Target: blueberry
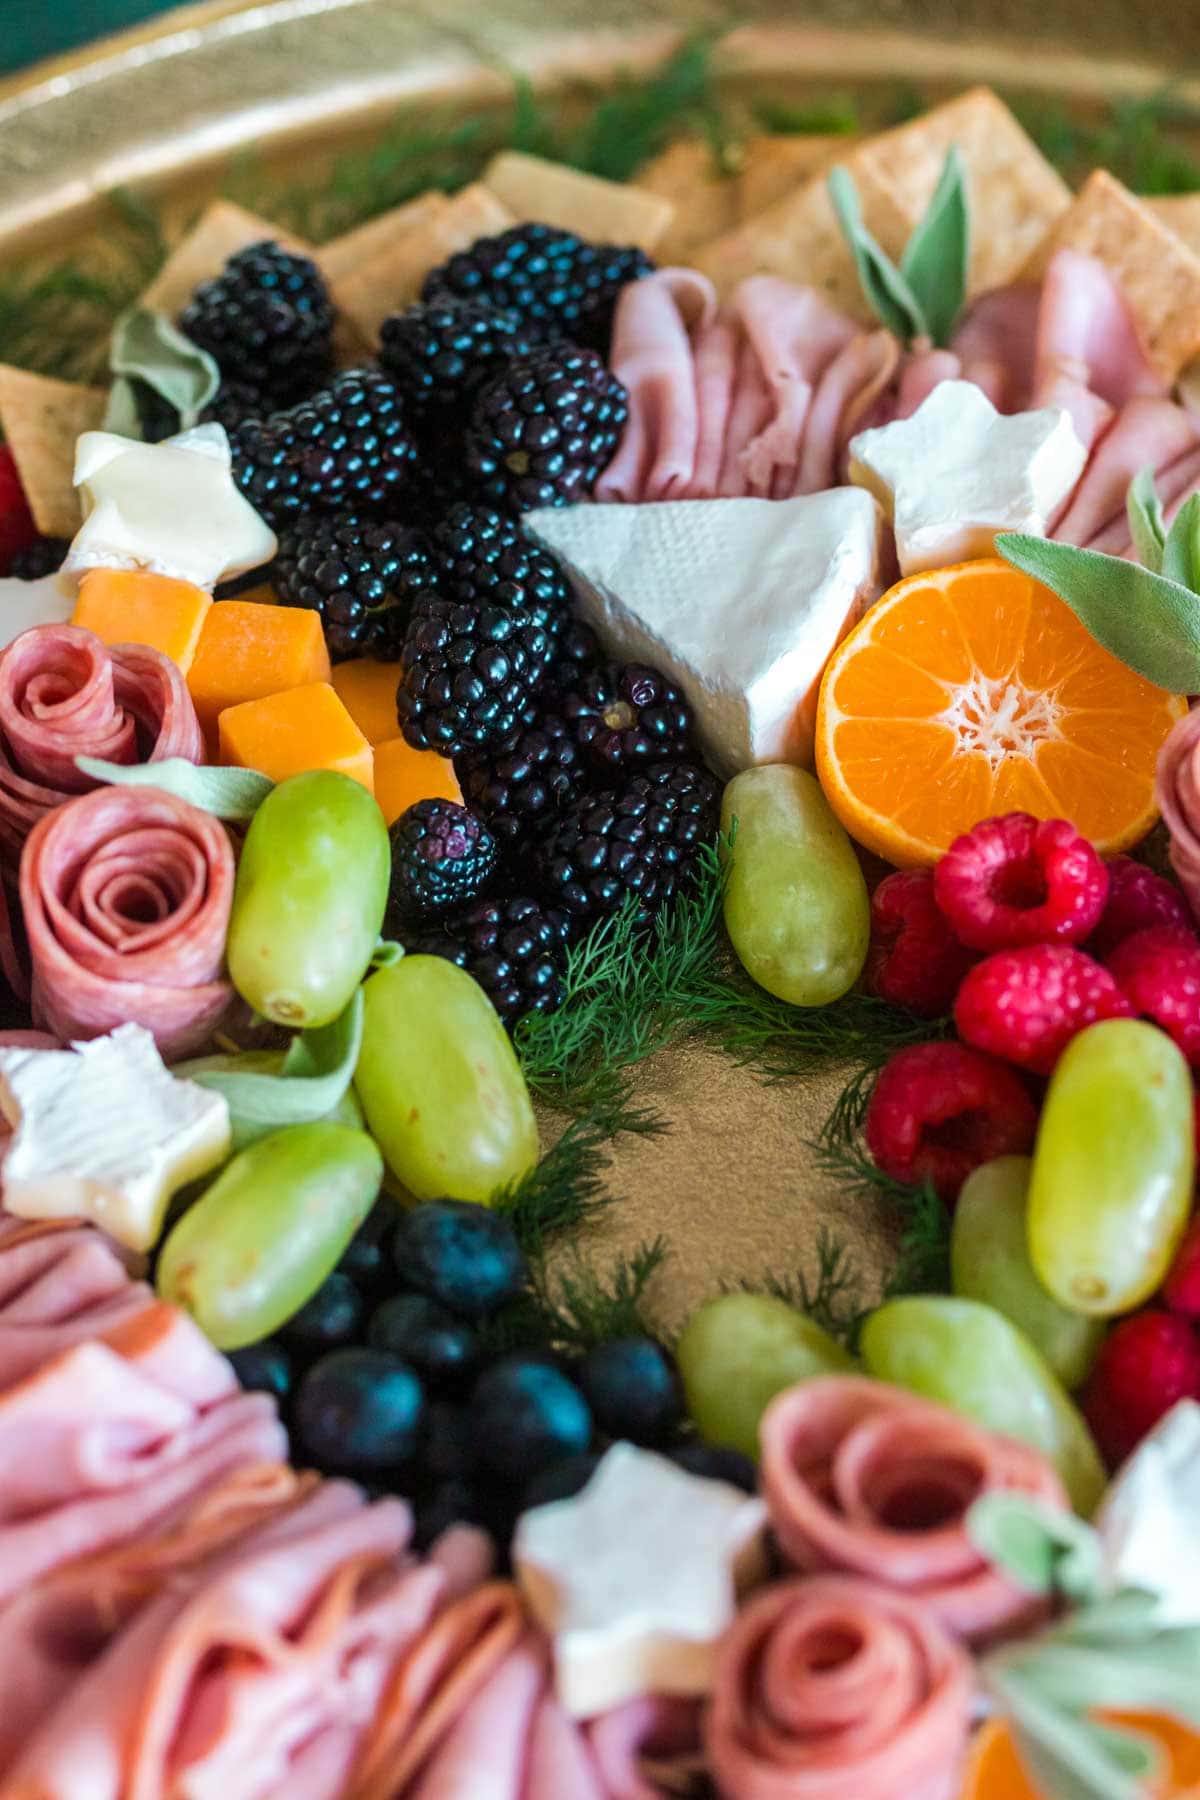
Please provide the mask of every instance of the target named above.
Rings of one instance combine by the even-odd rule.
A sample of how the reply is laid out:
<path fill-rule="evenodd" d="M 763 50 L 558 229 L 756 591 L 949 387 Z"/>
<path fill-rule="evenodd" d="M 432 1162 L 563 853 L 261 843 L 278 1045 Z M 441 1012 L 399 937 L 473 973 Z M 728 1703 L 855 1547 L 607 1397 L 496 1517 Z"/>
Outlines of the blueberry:
<path fill-rule="evenodd" d="M 580 1491 L 590 1479 L 601 1458 L 599 1452 L 584 1452 L 552 1464 L 528 1483 L 522 1495 L 521 1506 L 522 1511 L 545 1504 L 572 1497 Z"/>
<path fill-rule="evenodd" d="M 484 1508 L 479 1497 L 468 1481 L 461 1478 L 445 1480 L 430 1491 L 415 1509 L 413 1547 L 418 1551 L 425 1551 L 445 1531 L 458 1523 L 481 1524 L 484 1520 Z"/>
<path fill-rule="evenodd" d="M 390 1270 L 390 1259 L 388 1253 L 388 1237 L 397 1216 L 397 1204 L 385 1195 L 378 1201 L 347 1247 L 338 1265 L 339 1270 L 349 1276 L 364 1294 L 376 1295 L 385 1287 Z"/>
<path fill-rule="evenodd" d="M 512 1355 L 494 1364 L 478 1380 L 472 1398 L 476 1444 L 481 1459 L 500 1476 L 522 1484 L 551 1465 L 588 1448 L 592 1433 L 591 1413 L 581 1393 L 562 1372 L 544 1360 Z"/>
<path fill-rule="evenodd" d="M 403 1284 L 436 1300 L 454 1312 L 471 1319 L 489 1315 L 515 1296 L 524 1284 L 528 1271 L 510 1224 L 499 1212 L 480 1205 L 454 1201 L 438 1201 L 414 1207 L 403 1217 L 392 1243 L 396 1269 Z"/>
<path fill-rule="evenodd" d="M 467 1408 L 444 1401 L 435 1401 L 428 1406 L 423 1440 L 418 1454 L 423 1474 L 437 1482 L 468 1475 L 475 1466 L 476 1458 L 472 1420 Z"/>
<path fill-rule="evenodd" d="M 367 1334 L 369 1344 L 388 1351 L 408 1361 L 432 1386 L 449 1389 L 460 1384 L 474 1373 L 479 1350 L 472 1327 L 424 1294 L 404 1293 L 385 1301 L 370 1317 Z"/>
<path fill-rule="evenodd" d="M 592 1350 L 583 1362 L 578 1378 L 600 1428 L 611 1437 L 628 1439 L 638 1444 L 657 1445 L 666 1442 L 677 1428 L 683 1415 L 682 1391 L 674 1365 L 660 1345 L 646 1336 L 611 1340 Z"/>
<path fill-rule="evenodd" d="M 348 1348 L 332 1351 L 314 1364 L 299 1385 L 293 1411 L 295 1428 L 304 1451 L 320 1468 L 353 1474 L 379 1471 L 402 1463 L 415 1453 L 425 1410 L 421 1383 L 413 1368 L 385 1352 L 366 1348 Z"/>
<path fill-rule="evenodd" d="M 283 1335 L 288 1346 L 298 1352 L 317 1355 L 361 1337 L 364 1312 L 362 1297 L 354 1282 L 344 1273 L 334 1271 L 285 1325 Z"/>
<path fill-rule="evenodd" d="M 248 1390 L 268 1392 L 281 1402 L 287 1399 L 292 1385 L 293 1371 L 291 1359 L 285 1347 L 271 1339 L 265 1339 L 229 1353 L 229 1359 L 243 1388 Z"/>
<path fill-rule="evenodd" d="M 753 1459 L 734 1449 L 695 1442 L 671 1451 L 671 1460 L 690 1473 L 707 1478 L 724 1481 L 752 1493 L 756 1492 L 758 1484 L 757 1469 Z"/>

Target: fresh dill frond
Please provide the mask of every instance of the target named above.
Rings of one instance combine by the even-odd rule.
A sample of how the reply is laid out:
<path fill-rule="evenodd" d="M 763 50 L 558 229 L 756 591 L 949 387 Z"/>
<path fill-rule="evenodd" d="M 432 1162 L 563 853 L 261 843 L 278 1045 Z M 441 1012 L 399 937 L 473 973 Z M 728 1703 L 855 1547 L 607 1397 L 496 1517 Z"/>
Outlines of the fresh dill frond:
<path fill-rule="evenodd" d="M 1160 195 L 1193 191 L 1200 186 L 1200 160 L 1173 132 L 1195 132 L 1200 124 L 1198 109 L 1173 95 L 1169 87 L 1149 96 L 1116 98 L 1094 121 L 1060 102 L 1015 101 L 1014 111 L 1048 158 L 1072 181 L 1082 180 L 1095 167 L 1107 168 L 1137 194 Z"/>
<path fill-rule="evenodd" d="M 585 172 L 616 181 L 628 181 L 638 168 L 689 127 L 713 133 L 718 126 L 719 104 L 713 70 L 713 37 L 699 35 L 689 40 L 647 77 L 626 76 L 597 101 L 580 129 L 561 140 L 560 158 Z"/>
<path fill-rule="evenodd" d="M 876 1197 L 899 1229 L 897 1260 L 884 1286 L 886 1298 L 909 1292 L 948 1291 L 950 1286 L 950 1212 L 928 1182 L 917 1184 L 901 1182 L 875 1165 L 858 1136 L 847 1138 L 837 1131 L 829 1131 L 830 1120 L 811 1146 L 819 1170 L 848 1190 Z"/>
<path fill-rule="evenodd" d="M 774 1270 L 766 1271 L 758 1280 L 748 1279 L 738 1283 L 741 1290 L 769 1294 L 802 1312 L 840 1342 L 852 1348 L 865 1310 L 861 1296 L 862 1276 L 847 1245 L 827 1226 L 821 1226 L 816 1239 L 816 1271 L 814 1276 L 802 1270 L 788 1276 Z"/>
<path fill-rule="evenodd" d="M 833 95 L 819 102 L 793 103 L 766 97 L 755 104 L 754 118 L 767 132 L 779 135 L 849 135 L 862 130 L 862 118 L 859 106 L 848 96 Z"/>
<path fill-rule="evenodd" d="M 767 993 L 733 967 L 703 977 L 693 1000 L 694 1029 L 707 1035 L 736 1061 L 754 1067 L 767 1081 L 784 1081 L 849 1064 L 864 1065 L 872 1075 L 896 1050 L 936 1035 L 927 1022 L 874 996 L 855 990 L 827 1007 L 798 1008 Z"/>
<path fill-rule="evenodd" d="M 613 1339 L 643 1335 L 655 1337 L 660 1335 L 647 1307 L 645 1291 L 670 1254 L 666 1239 L 660 1236 L 637 1246 L 629 1256 L 619 1259 L 605 1272 L 597 1271 L 578 1250 L 553 1277 L 543 1276 L 539 1286 L 539 1305 L 550 1340 L 557 1348 L 583 1353 Z"/>
<path fill-rule="evenodd" d="M 635 1104 L 623 1087 L 613 1086 L 594 1096 L 588 1110 L 569 1122 L 557 1141 L 528 1174 L 496 1195 L 491 1204 L 508 1215 L 521 1247 L 530 1258 L 540 1258 L 549 1239 L 592 1223 L 610 1207 L 614 1198 L 606 1188 L 605 1177 L 611 1161 L 613 1140 L 621 1134 L 656 1135 L 668 1129 L 668 1122 L 649 1108 Z"/>

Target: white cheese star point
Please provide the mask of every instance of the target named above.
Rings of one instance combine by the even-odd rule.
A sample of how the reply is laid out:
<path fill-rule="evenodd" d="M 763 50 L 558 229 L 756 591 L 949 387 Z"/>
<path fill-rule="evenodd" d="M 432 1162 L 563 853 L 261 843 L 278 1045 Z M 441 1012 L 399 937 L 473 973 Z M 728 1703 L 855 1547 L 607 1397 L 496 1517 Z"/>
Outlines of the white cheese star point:
<path fill-rule="evenodd" d="M 1158 1621 L 1164 1626 L 1200 1627 L 1200 1557 L 1197 1553 L 1197 1522 L 1200 1518 L 1200 1404 L 1186 1399 L 1174 1404 L 1118 1471 L 1103 1498 L 1095 1522 L 1101 1540 L 1106 1571 L 1115 1586 L 1136 1586 L 1154 1594 L 1158 1601 Z"/>

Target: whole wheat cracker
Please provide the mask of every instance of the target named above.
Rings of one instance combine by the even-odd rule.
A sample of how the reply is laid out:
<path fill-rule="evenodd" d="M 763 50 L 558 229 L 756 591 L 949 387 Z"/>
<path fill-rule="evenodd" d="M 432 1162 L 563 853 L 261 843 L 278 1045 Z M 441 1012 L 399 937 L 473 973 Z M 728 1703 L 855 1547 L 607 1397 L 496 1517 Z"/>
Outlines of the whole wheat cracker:
<path fill-rule="evenodd" d="M 339 312 L 347 317 L 367 344 L 376 344 L 383 321 L 393 312 L 417 299 L 424 279 L 429 270 L 482 237 L 502 232 L 514 223 L 512 216 L 487 188 L 476 182 L 449 199 L 445 206 L 395 238 L 387 247 L 332 283 L 332 295 Z"/>
<path fill-rule="evenodd" d="M 222 198 L 210 202 L 193 228 L 176 245 L 141 299 L 141 304 L 173 318 L 179 314 L 199 284 L 220 274 L 229 258 L 250 245 L 271 239 L 293 253 L 313 257 L 316 253 L 311 245 L 280 227 Z"/>
<path fill-rule="evenodd" d="M 71 538 L 81 524 L 82 512 L 74 482 L 75 444 L 81 433 L 101 426 L 108 396 L 104 390 L 70 383 L 7 365 L 0 365 L 0 430 L 11 451 L 37 527 L 46 536 Z"/>
<path fill-rule="evenodd" d="M 711 146 L 701 138 L 681 138 L 636 171 L 638 187 L 672 202 L 675 211 L 670 225 L 657 247 L 656 257 L 662 264 L 687 264 L 700 246 L 734 227 L 740 220 L 738 179 L 718 169 Z"/>
<path fill-rule="evenodd" d="M 620 183 L 580 172 L 565 165 L 515 151 L 502 151 L 492 158 L 480 180 L 518 223 L 536 222 L 579 234 L 594 242 L 638 246 L 647 251 L 656 251 L 672 222 L 676 207 L 672 200 L 632 183 Z"/>

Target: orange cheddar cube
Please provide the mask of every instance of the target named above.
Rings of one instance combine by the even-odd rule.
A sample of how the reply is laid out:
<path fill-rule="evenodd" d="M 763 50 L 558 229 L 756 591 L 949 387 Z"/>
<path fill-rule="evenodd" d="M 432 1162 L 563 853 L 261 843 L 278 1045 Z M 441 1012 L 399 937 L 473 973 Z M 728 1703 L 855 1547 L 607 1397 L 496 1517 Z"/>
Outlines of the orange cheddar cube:
<path fill-rule="evenodd" d="M 396 694 L 402 670 L 400 662 L 380 662 L 364 658 L 339 663 L 333 670 L 332 683 L 355 722 L 373 745 L 396 738 L 398 730 Z"/>
<path fill-rule="evenodd" d="M 90 630 L 107 644 L 134 643 L 149 645 L 170 657 L 186 675 L 192 664 L 203 626 L 213 604 L 211 595 L 189 583 L 144 571 L 94 568 L 83 574 L 71 623 Z"/>
<path fill-rule="evenodd" d="M 373 751 L 329 683 L 319 682 L 293 688 L 226 708 L 218 719 L 219 759 L 223 763 L 257 770 L 277 782 L 301 772 L 317 769 L 339 770 L 373 791 Z"/>
<path fill-rule="evenodd" d="M 330 664 L 319 615 L 315 610 L 264 604 L 243 598 L 215 603 L 206 618 L 188 677 L 189 690 L 206 737 L 216 743 L 218 715 L 228 708 L 292 688 L 330 681 Z"/>
<path fill-rule="evenodd" d="M 401 737 L 395 737 L 374 746 L 375 795 L 389 826 L 412 805 L 421 799 L 444 799 L 461 804 L 462 796 L 451 760 L 434 751 L 414 749 Z"/>

